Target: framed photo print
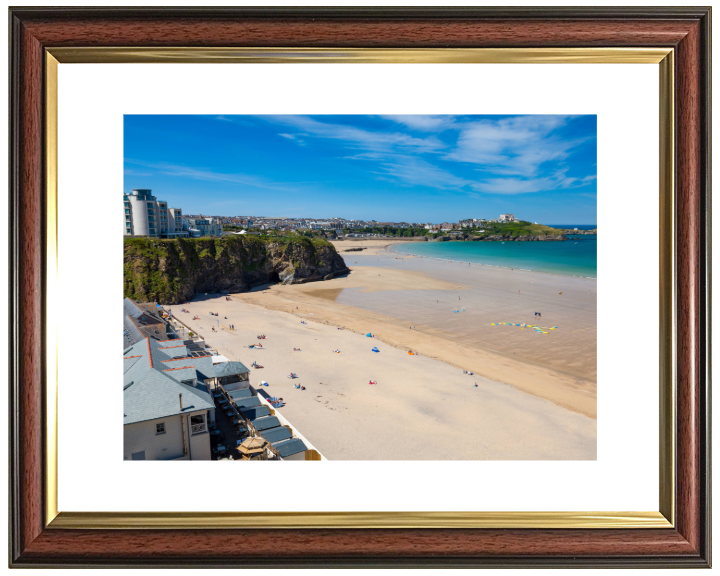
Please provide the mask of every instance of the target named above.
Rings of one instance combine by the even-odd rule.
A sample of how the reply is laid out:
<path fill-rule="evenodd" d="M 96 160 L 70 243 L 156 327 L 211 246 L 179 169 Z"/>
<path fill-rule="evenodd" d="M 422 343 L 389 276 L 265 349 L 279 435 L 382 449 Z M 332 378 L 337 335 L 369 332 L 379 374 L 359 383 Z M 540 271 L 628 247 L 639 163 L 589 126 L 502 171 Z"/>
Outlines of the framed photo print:
<path fill-rule="evenodd" d="M 11 10 L 11 337 L 11 564 L 15 566 L 706 566 L 709 562 L 709 201 L 710 189 L 709 8 L 501 9 L 40 8 Z"/>

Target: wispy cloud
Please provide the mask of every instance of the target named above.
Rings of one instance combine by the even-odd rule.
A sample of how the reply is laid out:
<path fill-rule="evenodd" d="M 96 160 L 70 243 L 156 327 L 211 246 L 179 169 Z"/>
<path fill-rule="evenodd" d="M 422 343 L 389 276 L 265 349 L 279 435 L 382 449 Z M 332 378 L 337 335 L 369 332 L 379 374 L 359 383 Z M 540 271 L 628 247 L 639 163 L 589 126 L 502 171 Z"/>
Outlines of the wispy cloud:
<path fill-rule="evenodd" d="M 408 156 L 397 156 L 390 161 L 382 162 L 380 174 L 394 179 L 404 184 L 428 186 L 433 188 L 446 190 L 461 189 L 474 183 L 472 181 L 458 176 L 431 163 L 421 158 Z"/>
<path fill-rule="evenodd" d="M 426 137 L 416 137 L 402 132 L 369 130 L 345 124 L 322 122 L 307 116 L 260 116 L 259 118 L 278 124 L 297 129 L 304 137 L 319 138 L 342 141 L 347 148 L 359 149 L 378 152 L 408 152 L 417 153 L 436 152 L 445 148 L 445 144 L 438 138 L 434 136 Z"/>
<path fill-rule="evenodd" d="M 567 137 L 565 129 L 574 117 L 558 115 L 534 115 L 472 118 L 441 115 L 383 115 L 374 117 L 374 122 L 364 126 L 300 115 L 265 115 L 253 117 L 286 129 L 277 135 L 304 147 L 312 140 L 330 140 L 352 153 L 339 158 L 368 161 L 367 173 L 378 179 L 395 182 L 407 186 L 422 186 L 445 190 L 456 190 L 476 196 L 480 193 L 502 195 L 525 194 L 586 186 L 596 178 L 594 174 L 569 176 L 568 162 L 576 148 L 595 136 Z M 226 174 L 182 166 L 156 165 L 152 167 L 175 175 L 207 180 L 218 180 L 269 189 L 284 189 L 285 185 L 276 183 L 262 177 L 248 174 Z M 217 116 L 218 120 L 241 124 L 249 121 L 249 117 Z"/>
<path fill-rule="evenodd" d="M 455 118 L 451 116 L 427 115 L 384 115 L 382 118 L 401 124 L 415 130 L 422 131 L 429 131 L 436 132 L 450 128 L 455 125 Z"/>
<path fill-rule="evenodd" d="M 481 180 L 471 185 L 473 189 L 483 193 L 509 195 L 543 192 L 560 189 L 578 188 L 587 185 L 596 179 L 595 175 L 579 178 L 566 176 L 566 171 L 562 171 L 545 177 L 525 179 L 521 178 L 494 178 L 485 180 Z"/>
<path fill-rule="evenodd" d="M 497 119 L 486 119 L 465 124 L 459 135 L 456 147 L 443 159 L 473 165 L 485 175 L 473 188 L 488 194 L 517 194 L 539 192 L 583 186 L 595 179 L 594 174 L 579 178 L 566 176 L 568 169 L 566 162 L 576 148 L 586 142 L 588 138 L 564 138 L 559 133 L 573 118 L 568 116 L 553 115 L 549 116 L 522 116 Z"/>
<path fill-rule="evenodd" d="M 152 173 L 144 171 L 132 169 L 130 168 L 125 168 L 124 171 L 124 175 L 127 176 L 152 176 Z"/>
<path fill-rule="evenodd" d="M 571 149 L 578 145 L 578 141 L 566 140 L 552 133 L 568 123 L 569 117 L 552 115 L 554 116 L 523 116 L 491 120 L 487 119 L 467 124 L 460 133 L 455 149 L 446 155 L 444 159 L 480 165 L 485 169 L 503 174 L 534 175 L 545 162 L 566 159 Z"/>
<path fill-rule="evenodd" d="M 178 165 L 162 162 L 149 162 L 131 159 L 125 159 L 125 162 L 154 170 L 161 174 L 198 180 L 202 181 L 221 182 L 227 182 L 247 186 L 269 190 L 286 191 L 291 190 L 296 185 L 305 183 L 278 183 L 264 177 L 250 174 L 238 173 L 223 173 L 210 170 Z"/>
<path fill-rule="evenodd" d="M 279 136 L 293 141 L 297 143 L 298 145 L 305 146 L 305 141 L 299 136 L 303 136 L 305 134 L 296 134 L 280 133 Z"/>

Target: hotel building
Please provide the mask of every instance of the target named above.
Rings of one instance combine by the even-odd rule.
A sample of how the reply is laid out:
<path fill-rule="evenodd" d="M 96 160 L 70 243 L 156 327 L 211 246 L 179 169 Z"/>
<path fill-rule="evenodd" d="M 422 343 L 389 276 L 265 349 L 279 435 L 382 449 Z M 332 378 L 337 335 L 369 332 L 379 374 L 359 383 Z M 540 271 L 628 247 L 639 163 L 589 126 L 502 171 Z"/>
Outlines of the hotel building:
<path fill-rule="evenodd" d="M 168 208 L 167 202 L 155 198 L 149 189 L 134 189 L 131 194 L 124 194 L 124 213 L 125 219 L 124 236 L 145 236 L 163 238 L 188 237 L 189 233 L 187 229 L 183 227 L 183 221 L 182 210 L 178 208 Z"/>

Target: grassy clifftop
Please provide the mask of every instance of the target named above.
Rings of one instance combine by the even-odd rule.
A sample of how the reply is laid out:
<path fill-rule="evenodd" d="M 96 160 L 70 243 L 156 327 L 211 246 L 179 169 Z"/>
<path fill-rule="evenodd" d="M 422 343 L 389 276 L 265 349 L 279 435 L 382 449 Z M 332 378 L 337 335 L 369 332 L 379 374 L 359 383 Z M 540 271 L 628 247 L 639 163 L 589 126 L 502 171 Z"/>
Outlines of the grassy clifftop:
<path fill-rule="evenodd" d="M 268 237 L 238 235 L 218 238 L 176 239 L 167 240 L 129 237 L 124 239 L 124 295 L 132 299 L 170 304 L 187 301 L 199 292 L 243 292 L 254 286 L 270 282 L 299 283 L 325 279 L 348 270 L 344 261 L 329 242 L 323 239 L 298 236 Z"/>
<path fill-rule="evenodd" d="M 564 234 L 562 230 L 539 224 L 534 224 L 524 221 L 519 222 L 503 223 L 487 222 L 482 225 L 483 231 L 475 230 L 473 234 L 480 237 L 485 238 L 493 236 L 502 236 L 512 238 L 531 236 L 555 236 Z"/>

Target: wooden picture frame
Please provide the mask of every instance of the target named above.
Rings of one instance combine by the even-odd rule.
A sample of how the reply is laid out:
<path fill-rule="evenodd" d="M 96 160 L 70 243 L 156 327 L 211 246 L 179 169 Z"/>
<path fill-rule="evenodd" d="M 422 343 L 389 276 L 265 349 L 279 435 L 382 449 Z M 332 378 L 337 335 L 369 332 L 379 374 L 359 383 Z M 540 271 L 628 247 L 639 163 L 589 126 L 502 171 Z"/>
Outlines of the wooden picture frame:
<path fill-rule="evenodd" d="M 146 8 L 23 8 L 11 9 L 10 246 L 10 398 L 11 566 L 423 566 L 708 566 L 710 561 L 710 443 L 709 439 L 710 327 L 709 313 L 710 245 L 710 8 L 468 9 L 322 8 L 290 9 Z M 659 312 L 668 337 L 661 362 L 673 385 L 672 403 L 663 406 L 675 428 L 661 430 L 661 441 L 673 457 L 664 501 L 669 503 L 661 524 L 624 524 L 618 514 L 610 522 L 583 524 L 499 520 L 484 528 L 440 518 L 422 524 L 401 518 L 391 521 L 266 522 L 261 530 L 224 523 L 205 522 L 201 531 L 198 516 L 177 514 L 175 522 L 154 523 L 141 515 L 125 515 L 125 524 L 92 515 L 56 518 L 56 447 L 46 441 L 57 416 L 49 393 L 55 368 L 49 360 L 53 338 L 47 331 L 48 306 L 45 295 L 52 290 L 56 207 L 47 191 L 56 178 L 56 150 L 51 146 L 57 129 L 52 90 L 57 61 L 77 57 L 79 47 L 87 50 L 83 61 L 131 61 L 141 53 L 161 61 L 173 50 L 205 50 L 206 56 L 218 48 L 355 49 L 521 48 L 535 50 L 541 60 L 543 49 L 661 49 L 672 54 L 674 93 L 667 95 L 674 132 L 667 134 L 676 158 L 661 168 L 675 189 L 664 215 L 672 230 L 660 240 L 665 269 L 675 271 L 665 288 L 674 291 L 674 310 Z M 253 548 L 241 546 L 250 539 Z"/>

